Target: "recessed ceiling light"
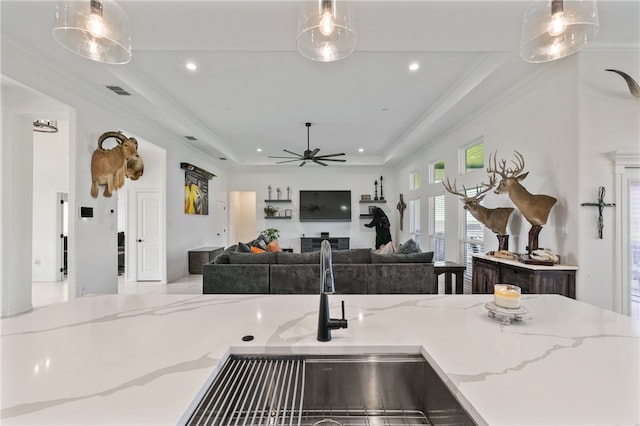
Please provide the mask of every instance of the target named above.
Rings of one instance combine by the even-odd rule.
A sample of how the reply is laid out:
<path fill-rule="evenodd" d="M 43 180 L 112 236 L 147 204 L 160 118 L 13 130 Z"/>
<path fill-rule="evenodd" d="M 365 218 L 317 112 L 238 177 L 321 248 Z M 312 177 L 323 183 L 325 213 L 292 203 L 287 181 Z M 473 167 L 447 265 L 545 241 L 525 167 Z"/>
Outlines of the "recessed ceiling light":
<path fill-rule="evenodd" d="M 257 148 L 257 152 L 262 152 L 262 149 L 261 148 Z"/>
<path fill-rule="evenodd" d="M 359 152 L 361 153 L 365 151 L 364 150 L 363 148 L 359 148 L 358 151 Z"/>
<path fill-rule="evenodd" d="M 197 70 L 197 65 L 195 63 L 191 62 L 187 62 L 185 66 L 188 70 L 193 71 Z"/>
<path fill-rule="evenodd" d="M 412 71 L 416 71 L 420 68 L 420 64 L 416 62 L 409 64 L 409 70 Z"/>

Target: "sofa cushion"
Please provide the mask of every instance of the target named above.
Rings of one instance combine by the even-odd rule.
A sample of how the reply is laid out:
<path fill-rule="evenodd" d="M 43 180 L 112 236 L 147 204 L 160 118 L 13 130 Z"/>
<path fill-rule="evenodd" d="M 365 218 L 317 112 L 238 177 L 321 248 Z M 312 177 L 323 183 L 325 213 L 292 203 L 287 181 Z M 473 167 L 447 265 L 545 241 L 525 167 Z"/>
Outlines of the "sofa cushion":
<path fill-rule="evenodd" d="M 408 254 L 383 254 L 371 253 L 371 263 L 432 263 L 433 259 L 433 251 L 429 252 Z"/>
<path fill-rule="evenodd" d="M 332 253 L 332 263 L 337 264 L 367 264 L 371 263 L 371 249 L 352 249 L 350 250 L 334 250 Z"/>
<path fill-rule="evenodd" d="M 230 264 L 270 264 L 276 262 L 276 252 L 253 253 L 228 252 Z"/>
<path fill-rule="evenodd" d="M 315 264 L 319 265 L 320 258 L 320 254 L 319 250 L 314 252 L 300 253 L 278 252 L 276 256 L 276 262 L 279 264 Z"/>

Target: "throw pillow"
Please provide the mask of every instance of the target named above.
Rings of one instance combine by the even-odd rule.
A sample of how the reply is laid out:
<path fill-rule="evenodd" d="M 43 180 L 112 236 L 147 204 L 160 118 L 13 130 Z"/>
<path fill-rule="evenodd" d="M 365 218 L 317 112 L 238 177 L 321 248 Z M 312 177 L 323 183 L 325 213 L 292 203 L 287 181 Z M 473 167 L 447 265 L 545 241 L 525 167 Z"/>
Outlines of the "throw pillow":
<path fill-rule="evenodd" d="M 397 253 L 403 254 L 420 253 L 421 251 L 420 247 L 418 245 L 413 239 L 408 239 L 405 243 L 398 246 Z"/>
<path fill-rule="evenodd" d="M 264 252 L 266 251 L 261 248 L 254 246 L 250 246 L 251 253 L 266 253 Z"/>
<path fill-rule="evenodd" d="M 267 251 L 268 243 L 265 237 L 261 233 L 256 239 L 249 243 L 250 247 L 251 246 L 257 247 L 265 251 Z"/>
<path fill-rule="evenodd" d="M 267 251 L 272 252 L 282 252 L 282 250 L 277 240 L 272 240 L 267 246 Z"/>
<path fill-rule="evenodd" d="M 237 245 L 236 252 L 245 253 L 251 253 L 251 249 L 249 245 L 245 244 L 246 243 L 239 242 Z"/>

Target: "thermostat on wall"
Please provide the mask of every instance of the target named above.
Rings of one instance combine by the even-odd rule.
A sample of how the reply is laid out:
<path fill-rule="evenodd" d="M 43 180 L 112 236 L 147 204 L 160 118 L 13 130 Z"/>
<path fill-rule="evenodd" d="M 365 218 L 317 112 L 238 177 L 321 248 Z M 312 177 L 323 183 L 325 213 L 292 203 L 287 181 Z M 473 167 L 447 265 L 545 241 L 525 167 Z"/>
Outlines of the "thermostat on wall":
<path fill-rule="evenodd" d="M 80 207 L 80 217 L 83 218 L 89 218 L 93 217 L 93 208 L 91 207 Z"/>

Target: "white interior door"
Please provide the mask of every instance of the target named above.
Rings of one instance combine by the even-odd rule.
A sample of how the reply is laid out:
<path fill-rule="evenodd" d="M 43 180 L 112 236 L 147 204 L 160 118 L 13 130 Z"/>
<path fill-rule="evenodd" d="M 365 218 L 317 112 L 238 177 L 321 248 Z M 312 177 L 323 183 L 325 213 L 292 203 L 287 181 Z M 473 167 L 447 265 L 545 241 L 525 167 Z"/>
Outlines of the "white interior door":
<path fill-rule="evenodd" d="M 136 279 L 139 281 L 160 281 L 162 276 L 162 252 L 161 248 L 162 244 L 161 221 L 161 197 L 159 191 L 140 191 L 136 193 L 137 219 L 136 252 L 137 266 L 137 275 Z"/>

